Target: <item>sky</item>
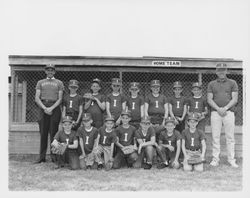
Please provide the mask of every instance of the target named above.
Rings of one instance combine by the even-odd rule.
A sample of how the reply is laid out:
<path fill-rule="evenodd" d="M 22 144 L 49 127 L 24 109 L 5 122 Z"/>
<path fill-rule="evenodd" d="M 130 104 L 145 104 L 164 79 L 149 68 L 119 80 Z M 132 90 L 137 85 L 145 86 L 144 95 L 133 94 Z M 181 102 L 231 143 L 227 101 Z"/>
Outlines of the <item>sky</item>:
<path fill-rule="evenodd" d="M 129 56 L 133 57 L 150 56 L 181 57 L 212 58 L 232 58 L 242 60 L 245 68 L 249 63 L 249 36 L 250 12 L 248 0 L 133 0 L 36 0 L 0 0 L 0 20 L 1 24 L 0 39 L 0 62 L 2 70 L 1 75 L 1 90 L 8 90 L 7 78 L 10 74 L 8 63 L 8 55 L 62 55 L 97 56 Z M 7 97 L 1 100 L 1 104 L 7 104 Z M 4 105 L 7 113 L 9 107 Z M 5 148 L 8 146 L 6 141 Z"/>

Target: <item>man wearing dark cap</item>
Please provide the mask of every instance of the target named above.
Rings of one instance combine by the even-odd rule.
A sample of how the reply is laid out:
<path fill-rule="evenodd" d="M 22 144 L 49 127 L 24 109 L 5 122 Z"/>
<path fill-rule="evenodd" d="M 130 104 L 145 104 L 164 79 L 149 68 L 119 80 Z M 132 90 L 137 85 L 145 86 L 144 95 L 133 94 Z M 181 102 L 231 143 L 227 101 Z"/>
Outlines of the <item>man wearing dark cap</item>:
<path fill-rule="evenodd" d="M 219 166 L 220 144 L 220 138 L 222 126 L 223 124 L 225 129 L 225 134 L 227 145 L 228 162 L 232 167 L 237 168 L 238 166 L 235 159 L 235 141 L 234 137 L 235 119 L 235 106 L 238 100 L 238 86 L 236 81 L 227 78 L 227 65 L 224 63 L 218 63 L 216 66 L 216 74 L 218 77 L 216 80 L 212 81 L 208 84 L 207 95 L 207 99 L 208 103 L 211 107 L 211 118 L 212 140 L 212 152 L 213 158 L 210 165 L 215 166 Z"/>
<path fill-rule="evenodd" d="M 49 131 L 50 133 L 50 141 L 52 142 L 56 133 L 57 133 L 60 120 L 61 116 L 61 111 L 59 106 L 62 100 L 63 93 L 64 87 L 63 82 L 59 80 L 54 78 L 55 72 L 55 66 L 51 64 L 45 66 L 45 71 L 47 78 L 42 80 L 39 80 L 36 86 L 35 102 L 39 106 L 40 110 L 39 118 L 38 120 L 40 136 L 40 150 L 39 154 L 40 154 L 39 158 L 36 163 L 46 162 L 47 141 Z M 51 155 L 53 161 L 55 160 L 55 156 Z"/>

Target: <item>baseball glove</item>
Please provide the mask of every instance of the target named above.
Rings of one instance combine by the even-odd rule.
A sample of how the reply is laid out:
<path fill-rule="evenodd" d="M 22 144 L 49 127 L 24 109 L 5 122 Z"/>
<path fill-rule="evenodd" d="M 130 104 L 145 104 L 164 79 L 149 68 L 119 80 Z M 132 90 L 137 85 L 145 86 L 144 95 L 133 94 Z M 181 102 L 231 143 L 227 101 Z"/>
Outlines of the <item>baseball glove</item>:
<path fill-rule="evenodd" d="M 195 165 L 200 164 L 205 162 L 205 160 L 201 157 L 201 153 L 200 152 L 197 152 L 190 154 L 190 158 L 188 160 L 187 158 L 187 163 L 190 165 Z"/>
<path fill-rule="evenodd" d="M 134 152 L 135 150 L 134 146 L 132 145 L 128 146 L 127 146 L 122 149 L 123 153 L 126 154 L 130 154 Z"/>
<path fill-rule="evenodd" d="M 93 99 L 93 97 L 91 93 L 85 93 L 83 96 L 83 98 L 89 99 Z"/>
<path fill-rule="evenodd" d="M 53 154 L 62 155 L 64 154 L 67 148 L 67 144 L 63 143 L 58 143 L 58 146 L 56 146 L 52 145 L 51 150 L 51 151 Z"/>

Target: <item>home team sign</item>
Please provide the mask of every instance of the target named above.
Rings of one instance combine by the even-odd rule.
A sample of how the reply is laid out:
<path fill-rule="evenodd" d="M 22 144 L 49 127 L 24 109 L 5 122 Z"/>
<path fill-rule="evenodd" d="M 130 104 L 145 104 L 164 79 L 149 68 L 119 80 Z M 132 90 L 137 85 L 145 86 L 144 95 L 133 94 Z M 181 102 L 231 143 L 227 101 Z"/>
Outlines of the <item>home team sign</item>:
<path fill-rule="evenodd" d="M 181 61 L 152 61 L 152 65 L 155 66 L 181 66 Z"/>

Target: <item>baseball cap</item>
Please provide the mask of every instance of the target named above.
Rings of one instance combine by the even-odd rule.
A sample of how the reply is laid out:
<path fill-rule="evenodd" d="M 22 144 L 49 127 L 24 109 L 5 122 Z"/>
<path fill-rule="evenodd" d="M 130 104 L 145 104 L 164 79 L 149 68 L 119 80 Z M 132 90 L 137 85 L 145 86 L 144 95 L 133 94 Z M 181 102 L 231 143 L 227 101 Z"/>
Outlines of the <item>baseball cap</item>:
<path fill-rule="evenodd" d="M 150 119 L 151 118 L 147 116 L 143 116 L 141 119 L 141 123 L 151 123 Z"/>
<path fill-rule="evenodd" d="M 188 120 L 194 120 L 198 121 L 199 119 L 199 117 L 197 113 L 190 113 L 189 117 L 188 115 Z"/>
<path fill-rule="evenodd" d="M 126 115 L 130 117 L 131 115 L 131 111 L 129 110 L 124 110 L 121 112 L 121 116 L 124 115 Z"/>
<path fill-rule="evenodd" d="M 92 80 L 93 83 L 97 83 L 100 84 L 101 82 L 101 80 L 97 78 L 96 78 Z"/>
<path fill-rule="evenodd" d="M 82 121 L 87 122 L 91 120 L 92 118 L 90 113 L 83 113 L 82 117 Z"/>
<path fill-rule="evenodd" d="M 69 82 L 69 86 L 72 87 L 79 87 L 79 82 L 76 80 L 70 80 Z"/>
<path fill-rule="evenodd" d="M 112 78 L 112 85 L 121 85 L 122 83 L 121 79 L 117 78 Z"/>
<path fill-rule="evenodd" d="M 131 82 L 130 85 L 130 89 L 133 88 L 131 89 L 135 88 L 133 89 L 139 89 L 140 84 L 137 82 Z"/>
<path fill-rule="evenodd" d="M 196 87 L 201 88 L 202 85 L 198 82 L 196 82 L 192 84 L 192 88 Z"/>
<path fill-rule="evenodd" d="M 177 81 L 173 83 L 173 88 L 182 88 L 182 83 L 179 81 Z"/>
<path fill-rule="evenodd" d="M 72 124 L 73 121 L 71 116 L 65 116 L 62 121 L 63 123 L 66 122 L 71 122 Z"/>
<path fill-rule="evenodd" d="M 45 66 L 45 70 L 51 68 L 55 70 L 55 65 L 53 64 L 48 64 Z"/>
<path fill-rule="evenodd" d="M 223 71 L 227 70 L 227 64 L 225 63 L 218 63 L 216 66 L 216 71 Z"/>
<path fill-rule="evenodd" d="M 105 118 L 105 122 L 108 121 L 115 121 L 114 117 L 112 115 L 110 116 L 107 115 Z"/>
<path fill-rule="evenodd" d="M 153 86 L 161 86 L 160 81 L 158 80 L 152 80 L 150 83 L 151 88 Z"/>
<path fill-rule="evenodd" d="M 166 118 L 165 119 L 165 124 L 169 123 L 167 122 L 171 122 L 175 124 L 176 124 L 175 121 L 176 120 L 172 117 L 170 116 Z"/>

